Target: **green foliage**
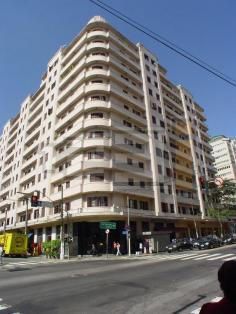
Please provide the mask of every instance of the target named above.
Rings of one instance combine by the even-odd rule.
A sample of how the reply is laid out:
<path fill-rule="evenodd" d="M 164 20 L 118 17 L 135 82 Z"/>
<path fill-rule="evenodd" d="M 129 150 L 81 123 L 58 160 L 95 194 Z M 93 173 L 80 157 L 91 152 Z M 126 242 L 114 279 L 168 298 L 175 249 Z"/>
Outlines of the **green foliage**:
<path fill-rule="evenodd" d="M 50 240 L 52 241 L 47 241 L 43 242 L 43 248 L 46 255 L 46 257 L 53 258 L 59 258 L 60 253 L 60 249 L 61 241 L 59 240 Z"/>

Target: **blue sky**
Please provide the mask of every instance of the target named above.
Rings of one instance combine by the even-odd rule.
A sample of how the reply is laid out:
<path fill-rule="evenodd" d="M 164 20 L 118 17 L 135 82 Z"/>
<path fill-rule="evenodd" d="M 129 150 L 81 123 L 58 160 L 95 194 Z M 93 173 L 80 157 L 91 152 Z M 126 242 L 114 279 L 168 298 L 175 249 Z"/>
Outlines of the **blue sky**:
<path fill-rule="evenodd" d="M 41 76 L 45 72 L 47 63 L 59 47 L 70 42 L 76 36 L 91 17 L 95 15 L 101 15 L 134 42 L 141 42 L 158 56 L 160 63 L 168 69 L 168 77 L 177 84 L 181 84 L 191 91 L 197 102 L 205 108 L 208 120 L 209 131 L 210 135 L 223 134 L 230 136 L 235 136 L 236 107 L 235 103 L 236 89 L 216 78 L 140 33 L 91 3 L 87 0 L 43 0 L 39 1 L 27 0 L 9 0 L 0 2 L 0 37 L 1 41 L 0 56 L 0 130 L 7 121 L 17 113 L 20 105 L 27 95 L 34 92 L 39 86 Z M 191 0 L 148 0 L 144 1 L 130 0 L 103 0 L 108 4 L 125 13 L 149 28 L 160 34 L 219 69 L 223 72 L 236 79 L 236 44 L 235 39 L 236 21 L 235 17 L 236 7 L 236 1 L 232 0 Z"/>

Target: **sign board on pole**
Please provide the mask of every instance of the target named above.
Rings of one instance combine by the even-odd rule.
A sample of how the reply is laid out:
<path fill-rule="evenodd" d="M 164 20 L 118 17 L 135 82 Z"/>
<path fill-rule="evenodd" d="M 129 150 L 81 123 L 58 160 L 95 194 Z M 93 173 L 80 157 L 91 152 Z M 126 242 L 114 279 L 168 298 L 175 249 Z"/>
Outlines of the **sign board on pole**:
<path fill-rule="evenodd" d="M 112 230 L 116 229 L 116 222 L 100 222 L 99 226 L 101 230 L 102 229 L 114 229 Z"/>

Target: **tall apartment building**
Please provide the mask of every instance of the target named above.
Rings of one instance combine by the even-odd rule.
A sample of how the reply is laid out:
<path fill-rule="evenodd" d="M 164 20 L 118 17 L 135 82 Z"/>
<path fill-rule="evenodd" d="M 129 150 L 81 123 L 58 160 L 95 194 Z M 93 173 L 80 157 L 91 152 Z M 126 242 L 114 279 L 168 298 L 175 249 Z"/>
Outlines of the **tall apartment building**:
<path fill-rule="evenodd" d="M 100 17 L 94 17 L 69 45 L 60 49 L 49 62 L 39 88 L 36 92 L 25 99 L 17 116 L 5 125 L 1 138 L 0 205 L 0 230 L 24 229 L 26 219 L 30 232 L 34 234 L 34 241 L 38 242 L 58 238 L 60 233 L 62 196 L 66 228 L 65 232 L 73 234 L 73 248 L 75 253 L 85 252 L 92 241 L 103 241 L 105 236 L 104 230 L 99 230 L 99 221 L 116 221 L 117 229 L 112 231 L 110 239 L 125 241 L 125 237 L 122 232 L 127 224 L 127 217 L 129 213 L 132 240 L 142 236 L 143 231 L 174 236 L 195 235 L 195 226 L 201 235 L 218 228 L 215 222 L 206 221 L 204 194 L 199 183 L 199 176 L 210 178 L 214 176 L 213 158 L 211 152 L 204 111 L 184 87 L 175 85 L 166 77 L 166 71 L 159 63 L 157 57 L 140 44 L 135 45 Z M 17 192 L 32 194 L 36 190 L 40 191 L 40 200 L 53 202 L 53 207 L 29 208 L 26 218 L 26 196 Z"/>
<path fill-rule="evenodd" d="M 215 167 L 217 172 L 216 175 L 223 178 L 225 180 L 229 180 L 236 181 L 236 143 L 235 139 L 230 139 L 223 135 L 212 137 L 209 143 L 211 144 L 212 148 L 212 153 L 215 159 L 214 164 Z"/>

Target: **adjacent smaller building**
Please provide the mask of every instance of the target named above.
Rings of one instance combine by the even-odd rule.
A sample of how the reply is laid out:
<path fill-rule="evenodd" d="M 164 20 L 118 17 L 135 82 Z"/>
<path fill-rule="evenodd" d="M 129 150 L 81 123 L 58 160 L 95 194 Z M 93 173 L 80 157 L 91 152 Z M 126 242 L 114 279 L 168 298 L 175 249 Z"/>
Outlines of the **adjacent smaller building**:
<path fill-rule="evenodd" d="M 216 176 L 222 177 L 225 180 L 231 180 L 236 182 L 236 141 L 235 139 L 231 139 L 223 135 L 218 135 L 220 136 L 214 136 L 210 141 L 210 146 L 211 144 L 213 150 L 212 153 L 215 159 L 214 165 L 217 171 Z"/>

